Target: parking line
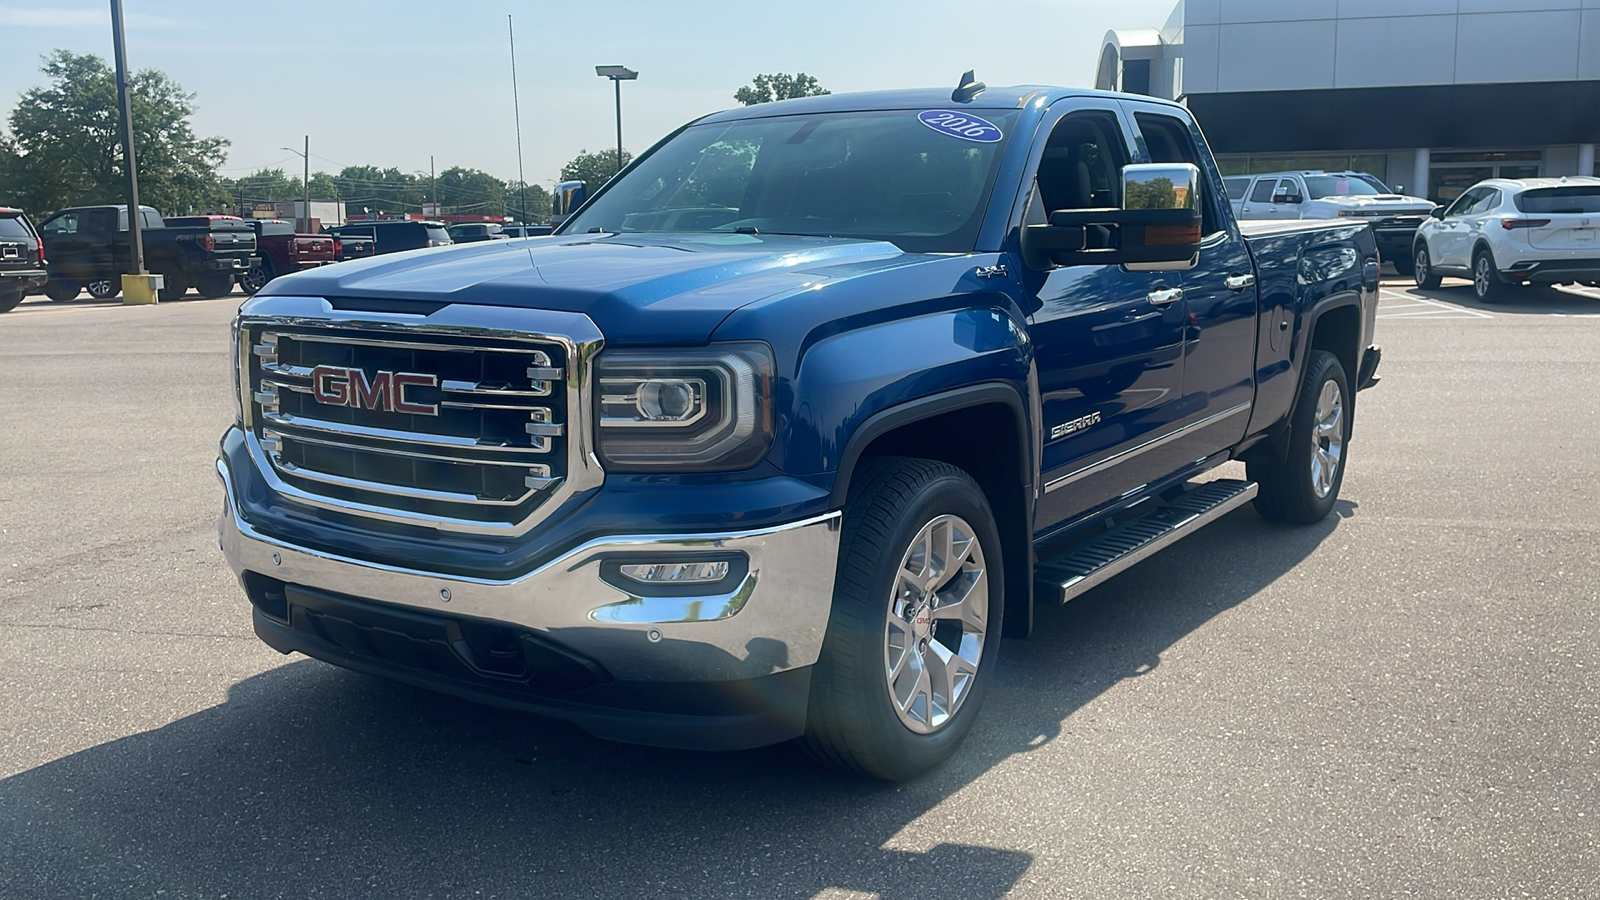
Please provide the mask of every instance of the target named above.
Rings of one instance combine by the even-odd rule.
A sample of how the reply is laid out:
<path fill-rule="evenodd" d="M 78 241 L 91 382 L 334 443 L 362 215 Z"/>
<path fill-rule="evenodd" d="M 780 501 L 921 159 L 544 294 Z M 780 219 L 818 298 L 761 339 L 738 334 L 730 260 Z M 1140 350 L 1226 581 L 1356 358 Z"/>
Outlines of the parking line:
<path fill-rule="evenodd" d="M 1377 318 L 1411 318 L 1436 315 L 1442 313 L 1455 313 L 1462 317 L 1492 319 L 1493 315 L 1412 294 L 1388 291 L 1390 299 L 1405 301 L 1403 305 L 1384 305 L 1380 303 Z M 1423 311 L 1414 311 L 1419 307 L 1434 307 L 1434 309 Z M 1390 312 L 1395 309 L 1408 311 L 1398 312 Z M 1380 292 L 1381 299 L 1384 292 Z"/>

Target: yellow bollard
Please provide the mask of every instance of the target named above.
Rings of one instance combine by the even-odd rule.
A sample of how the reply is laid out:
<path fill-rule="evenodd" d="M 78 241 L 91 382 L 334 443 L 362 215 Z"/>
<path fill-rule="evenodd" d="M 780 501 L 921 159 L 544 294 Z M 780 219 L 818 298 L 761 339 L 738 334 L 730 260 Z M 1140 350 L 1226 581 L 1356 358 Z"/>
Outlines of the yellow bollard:
<path fill-rule="evenodd" d="M 164 285 L 163 275 L 145 275 L 123 274 L 121 278 L 122 292 L 124 305 L 154 304 L 158 302 L 158 292 Z"/>

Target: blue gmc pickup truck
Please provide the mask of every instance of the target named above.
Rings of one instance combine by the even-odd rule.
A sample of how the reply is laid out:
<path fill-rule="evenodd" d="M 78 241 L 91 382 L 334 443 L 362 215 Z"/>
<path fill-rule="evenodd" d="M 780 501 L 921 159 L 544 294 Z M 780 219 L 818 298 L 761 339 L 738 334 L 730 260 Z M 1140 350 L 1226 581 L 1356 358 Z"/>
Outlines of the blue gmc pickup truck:
<path fill-rule="evenodd" d="M 951 754 L 973 726 L 995 671 L 1002 638 L 1028 635 L 1034 602 L 1064 602 L 1246 502 L 1270 520 L 1311 524 L 1331 512 L 1347 461 L 1357 391 L 1377 382 L 1373 333 L 1379 262 L 1368 226 L 1339 220 L 1238 225 L 1201 132 L 1183 107 L 1132 95 L 1037 87 L 988 89 L 968 79 L 960 88 L 810 97 L 708 115 L 674 132 L 580 204 L 553 236 L 413 251 L 274 279 L 235 319 L 237 422 L 223 436 L 217 468 L 226 495 L 219 542 L 250 600 L 256 633 L 272 647 L 465 698 L 568 720 L 597 737 L 675 747 L 734 750 L 798 738 L 821 761 L 888 780 L 915 777 Z M 1200 478 L 1229 459 L 1246 462 L 1246 480 Z"/>

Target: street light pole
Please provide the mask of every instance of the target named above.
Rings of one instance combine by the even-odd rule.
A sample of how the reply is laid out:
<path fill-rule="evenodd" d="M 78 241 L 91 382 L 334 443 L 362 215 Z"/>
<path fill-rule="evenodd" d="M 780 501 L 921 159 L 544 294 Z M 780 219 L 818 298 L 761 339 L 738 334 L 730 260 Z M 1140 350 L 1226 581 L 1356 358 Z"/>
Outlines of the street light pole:
<path fill-rule="evenodd" d="M 306 135 L 303 151 L 287 147 L 280 147 L 280 149 L 302 156 L 304 161 L 303 190 L 303 221 L 301 216 L 296 216 L 296 228 L 303 233 L 310 232 L 309 181 L 309 136 Z"/>
<path fill-rule="evenodd" d="M 622 80 L 637 80 L 638 72 L 619 65 L 596 66 L 596 75 L 609 78 L 614 82 L 616 101 L 617 142 L 617 169 L 619 173 L 623 165 L 623 147 L 621 101 L 620 86 Z"/>
<path fill-rule="evenodd" d="M 110 0 L 116 63 L 116 81 L 122 126 L 123 151 L 127 183 L 128 217 L 133 274 L 146 275 L 145 269 L 134 144 L 131 104 L 127 83 L 127 66 L 125 50 L 123 13 L 121 0 Z"/>

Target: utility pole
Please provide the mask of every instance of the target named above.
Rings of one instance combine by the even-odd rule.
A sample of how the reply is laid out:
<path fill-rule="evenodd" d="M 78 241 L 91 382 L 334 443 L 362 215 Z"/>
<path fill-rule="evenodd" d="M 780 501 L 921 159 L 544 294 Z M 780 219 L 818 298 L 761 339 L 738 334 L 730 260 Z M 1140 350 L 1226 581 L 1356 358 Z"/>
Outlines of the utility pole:
<path fill-rule="evenodd" d="M 520 196 L 518 222 L 527 222 L 526 205 L 526 185 L 524 173 L 520 124 L 520 104 L 517 92 L 516 64 L 512 16 L 508 14 L 508 32 L 510 43 L 511 67 L 514 103 L 514 117 L 516 132 Z"/>
<path fill-rule="evenodd" d="M 305 219 L 305 224 L 302 233 L 309 233 L 311 229 L 309 182 L 309 135 L 305 135 L 304 143 L 303 164 L 303 184 L 304 206 L 303 210 Z"/>
<path fill-rule="evenodd" d="M 430 190 L 431 200 L 434 207 L 434 213 L 436 217 L 441 214 L 437 190 L 437 185 L 435 171 L 434 155 L 430 154 Z"/>
<path fill-rule="evenodd" d="M 121 0 L 110 0 L 113 29 L 117 89 L 122 129 L 124 160 L 127 182 L 128 216 L 132 274 L 145 275 L 145 270 L 138 190 L 132 113 L 127 84 L 127 66 L 125 49 L 123 12 Z"/>

